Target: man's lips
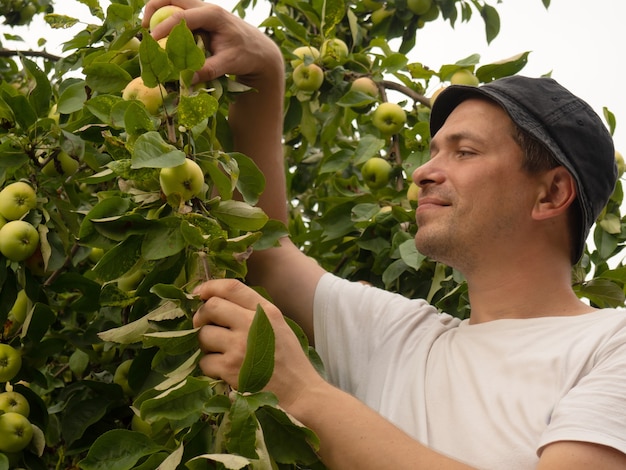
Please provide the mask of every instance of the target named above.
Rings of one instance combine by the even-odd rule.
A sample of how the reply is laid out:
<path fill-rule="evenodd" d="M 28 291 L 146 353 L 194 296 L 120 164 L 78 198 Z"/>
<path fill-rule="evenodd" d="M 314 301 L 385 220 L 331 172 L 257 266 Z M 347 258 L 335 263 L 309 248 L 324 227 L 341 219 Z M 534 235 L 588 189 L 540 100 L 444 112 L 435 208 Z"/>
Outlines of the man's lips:
<path fill-rule="evenodd" d="M 445 207 L 450 205 L 449 201 L 436 197 L 431 196 L 427 196 L 418 199 L 417 213 L 418 212 L 435 208 Z"/>

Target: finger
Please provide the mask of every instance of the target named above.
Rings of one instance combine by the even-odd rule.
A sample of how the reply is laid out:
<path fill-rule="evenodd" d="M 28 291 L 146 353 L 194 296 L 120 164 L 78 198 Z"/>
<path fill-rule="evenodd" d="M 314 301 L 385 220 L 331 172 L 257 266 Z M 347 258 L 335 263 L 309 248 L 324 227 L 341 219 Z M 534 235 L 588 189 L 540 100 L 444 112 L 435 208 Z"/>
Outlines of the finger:
<path fill-rule="evenodd" d="M 215 297 L 227 300 L 248 310 L 256 311 L 257 305 L 264 307 L 271 305 L 266 299 L 254 290 L 236 279 L 214 279 L 206 282 L 197 287 L 193 292 L 199 295 L 201 299 L 206 300 Z"/>
<path fill-rule="evenodd" d="M 214 325 L 203 325 L 198 332 L 198 340 L 201 351 L 206 354 L 213 353 L 224 353 L 235 346 L 238 342 L 235 334 L 230 329 Z"/>
<path fill-rule="evenodd" d="M 245 308 L 231 301 L 218 296 L 213 296 L 205 301 L 196 312 L 193 317 L 193 323 L 194 327 L 200 327 L 204 325 L 216 325 L 234 330 L 235 329 L 247 328 L 251 321 L 254 311 Z"/>
<path fill-rule="evenodd" d="M 238 389 L 238 379 L 239 367 L 230 367 L 231 360 L 223 354 L 206 354 L 199 360 L 198 365 L 203 373 L 206 376 L 216 379 L 220 379 L 225 381 L 234 388 Z"/>

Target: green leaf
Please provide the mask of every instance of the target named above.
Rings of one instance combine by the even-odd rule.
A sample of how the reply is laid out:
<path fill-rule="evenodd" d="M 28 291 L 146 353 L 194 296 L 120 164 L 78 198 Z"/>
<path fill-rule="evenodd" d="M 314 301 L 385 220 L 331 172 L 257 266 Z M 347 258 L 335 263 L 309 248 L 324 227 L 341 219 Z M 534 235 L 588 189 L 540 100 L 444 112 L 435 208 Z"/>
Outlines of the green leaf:
<path fill-rule="evenodd" d="M 505 60 L 492 63 L 478 68 L 475 73 L 481 82 L 487 83 L 500 78 L 513 75 L 517 73 L 524 68 L 528 61 L 528 55 L 531 53 L 528 51 L 517 55 Z"/>
<path fill-rule="evenodd" d="M 210 384 L 212 379 L 205 377 L 188 377 L 186 380 L 174 387 L 152 398 L 147 399 L 140 404 L 141 417 L 145 417 L 146 421 L 153 422 L 162 418 L 181 421 L 191 419 L 195 420 L 199 418 L 202 413 L 202 409 L 213 393 Z"/>
<path fill-rule="evenodd" d="M 174 66 L 176 72 L 181 72 L 186 70 L 197 71 L 204 65 L 205 59 L 204 52 L 197 46 L 192 33 L 187 26 L 184 20 L 183 20 L 171 30 L 166 46 L 168 56 Z"/>
<path fill-rule="evenodd" d="M 142 433 L 127 430 L 117 429 L 107 432 L 98 438 L 90 448 L 86 458 L 81 461 L 79 465 L 82 470 L 109 470 L 113 468 L 117 470 L 127 470 L 133 468 L 136 463 L 142 458 L 164 449 L 157 444 L 149 437 Z"/>
<path fill-rule="evenodd" d="M 57 106 L 57 111 L 64 114 L 70 114 L 82 109 L 87 99 L 87 94 L 85 88 L 85 81 L 80 81 L 73 84 L 64 89 L 59 98 Z"/>
<path fill-rule="evenodd" d="M 177 109 L 179 121 L 179 124 L 189 129 L 190 129 L 215 114 L 219 105 L 217 100 L 212 96 L 205 92 L 200 91 L 198 94 L 191 96 L 181 96 Z"/>
<path fill-rule="evenodd" d="M 262 307 L 258 305 L 256 311 L 248 336 L 246 354 L 239 373 L 238 382 L 238 390 L 243 393 L 246 392 L 259 392 L 269 381 L 273 372 L 274 366 L 275 336 L 271 325 Z"/>
<path fill-rule="evenodd" d="M 250 459 L 238 455 L 228 454 L 203 454 L 194 457 L 188 461 L 192 462 L 200 460 L 209 460 L 221 463 L 226 469 L 231 470 L 238 470 L 242 469 L 251 463 Z M 204 466 L 200 468 L 205 468 Z"/>
<path fill-rule="evenodd" d="M 142 256 L 147 260 L 156 260 L 166 258 L 180 252 L 186 248 L 187 243 L 181 229 L 182 219 L 177 217 L 168 217 L 154 222 L 154 226 L 146 236 L 143 242 L 141 250 Z"/>
<path fill-rule="evenodd" d="M 167 53 L 147 31 L 143 31 L 143 36 L 139 49 L 139 54 L 141 70 L 141 76 L 145 85 L 151 88 L 155 87 L 170 80 L 173 70 L 173 66 L 168 57 Z"/>
<path fill-rule="evenodd" d="M 157 347 L 167 354 L 173 355 L 184 354 L 192 350 L 197 350 L 199 346 L 197 335 L 200 328 L 180 331 L 167 331 L 150 333 L 144 334 L 143 341 L 144 348 Z"/>
<path fill-rule="evenodd" d="M 95 91 L 102 93 L 117 93 L 124 89 L 127 84 L 132 80 L 132 76 L 118 65 L 110 63 L 94 63 L 85 67 L 83 71 L 86 77 L 86 83 L 88 87 Z"/>
<path fill-rule="evenodd" d="M 186 158 L 185 153 L 174 146 L 166 142 L 157 131 L 150 131 L 138 137 L 135 143 L 131 168 L 135 169 L 142 168 L 164 168 L 177 166 L 183 164 Z"/>
<path fill-rule="evenodd" d="M 256 452 L 256 432 L 258 423 L 253 411 L 250 408 L 246 399 L 239 394 L 237 394 L 229 414 L 231 422 L 230 430 L 227 434 L 226 448 L 231 453 L 243 456 L 252 459 L 257 459 L 258 455 Z"/>
<path fill-rule="evenodd" d="M 20 57 L 24 66 L 27 71 L 35 80 L 35 86 L 30 93 L 29 98 L 31 105 L 38 116 L 45 116 L 49 110 L 52 98 L 52 88 L 47 76 L 37 65 L 36 63 L 24 57 Z"/>
<path fill-rule="evenodd" d="M 500 28 L 500 19 L 497 10 L 493 7 L 485 3 L 482 6 L 481 11 L 480 11 L 485 23 L 485 27 L 487 43 L 490 44 L 493 39 L 499 34 Z"/>
<path fill-rule="evenodd" d="M 211 209 L 211 214 L 231 228 L 240 230 L 251 231 L 258 230 L 262 228 L 268 220 L 268 216 L 260 208 L 250 206 L 244 202 L 231 200 L 221 201 L 216 208 Z"/>
<path fill-rule="evenodd" d="M 113 342 L 121 344 L 130 344 L 140 342 L 144 334 L 150 331 L 155 331 L 150 322 L 171 320 L 185 317 L 185 312 L 180 309 L 174 302 L 165 302 L 156 309 L 135 321 L 122 326 L 98 333 L 98 336 L 104 341 Z"/>
<path fill-rule="evenodd" d="M 263 407 L 255 413 L 263 429 L 266 444 L 270 454 L 277 462 L 285 464 L 299 464 L 307 466 L 319 461 L 316 452 L 319 447 L 319 441 L 316 435 L 310 430 L 298 424 L 289 418 L 284 411 L 274 407 Z"/>
<path fill-rule="evenodd" d="M 153 119 L 145 107 L 141 105 L 136 101 L 130 101 L 124 113 L 124 126 L 128 135 L 142 135 L 149 131 L 155 131 L 155 124 Z"/>
<path fill-rule="evenodd" d="M 94 97 L 85 102 L 85 107 L 101 121 L 106 124 L 113 124 L 113 121 L 111 112 L 114 105 L 124 102 L 122 98 L 118 96 L 102 94 Z"/>
<path fill-rule="evenodd" d="M 244 201 L 251 205 L 256 204 L 261 193 L 264 191 L 266 183 L 265 177 L 256 164 L 252 159 L 241 153 L 231 153 L 230 155 L 237 163 L 239 171 L 239 176 L 237 179 L 236 187 L 242 195 Z"/>
<path fill-rule="evenodd" d="M 141 247 L 143 240 L 143 236 L 133 235 L 127 238 L 106 252 L 97 264 L 93 269 L 98 278 L 104 281 L 110 281 L 122 276 L 132 268 L 140 258 L 141 254 Z"/>

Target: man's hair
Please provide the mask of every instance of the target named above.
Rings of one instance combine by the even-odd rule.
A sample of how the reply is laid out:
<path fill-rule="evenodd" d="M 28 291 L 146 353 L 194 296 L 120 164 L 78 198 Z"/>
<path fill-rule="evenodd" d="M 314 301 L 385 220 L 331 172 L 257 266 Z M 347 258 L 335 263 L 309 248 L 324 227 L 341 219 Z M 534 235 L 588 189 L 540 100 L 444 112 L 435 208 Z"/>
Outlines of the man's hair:
<path fill-rule="evenodd" d="M 516 124 L 514 124 L 514 129 L 513 138 L 520 147 L 523 153 L 522 169 L 529 174 L 537 174 L 554 168 L 561 165 L 549 149 L 541 142 Z M 579 244 L 580 240 L 578 240 L 582 222 L 582 212 L 579 201 L 578 195 L 568 209 L 567 217 L 570 232 L 572 265 L 577 263 L 577 255 L 576 248 Z"/>

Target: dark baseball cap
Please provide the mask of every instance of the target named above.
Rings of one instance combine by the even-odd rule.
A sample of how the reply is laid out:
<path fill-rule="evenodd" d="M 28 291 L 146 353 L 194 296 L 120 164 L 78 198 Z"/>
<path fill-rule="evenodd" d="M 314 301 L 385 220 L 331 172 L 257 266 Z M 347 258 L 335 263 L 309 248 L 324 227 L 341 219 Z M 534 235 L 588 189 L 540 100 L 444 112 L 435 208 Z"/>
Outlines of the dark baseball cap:
<path fill-rule="evenodd" d="M 430 130 L 432 137 L 436 134 L 452 111 L 464 100 L 478 96 L 487 97 L 501 106 L 509 115 L 514 123 L 542 143 L 549 149 L 557 161 L 569 171 L 575 179 L 582 218 L 575 262 L 582 256 L 589 231 L 612 194 L 617 180 L 617 170 L 613 140 L 608 130 L 600 118 L 590 105 L 550 78 L 532 78 L 521 76 L 513 76 L 499 79 L 479 87 L 460 85 L 452 85 L 443 90 L 436 99 L 431 111 Z"/>

